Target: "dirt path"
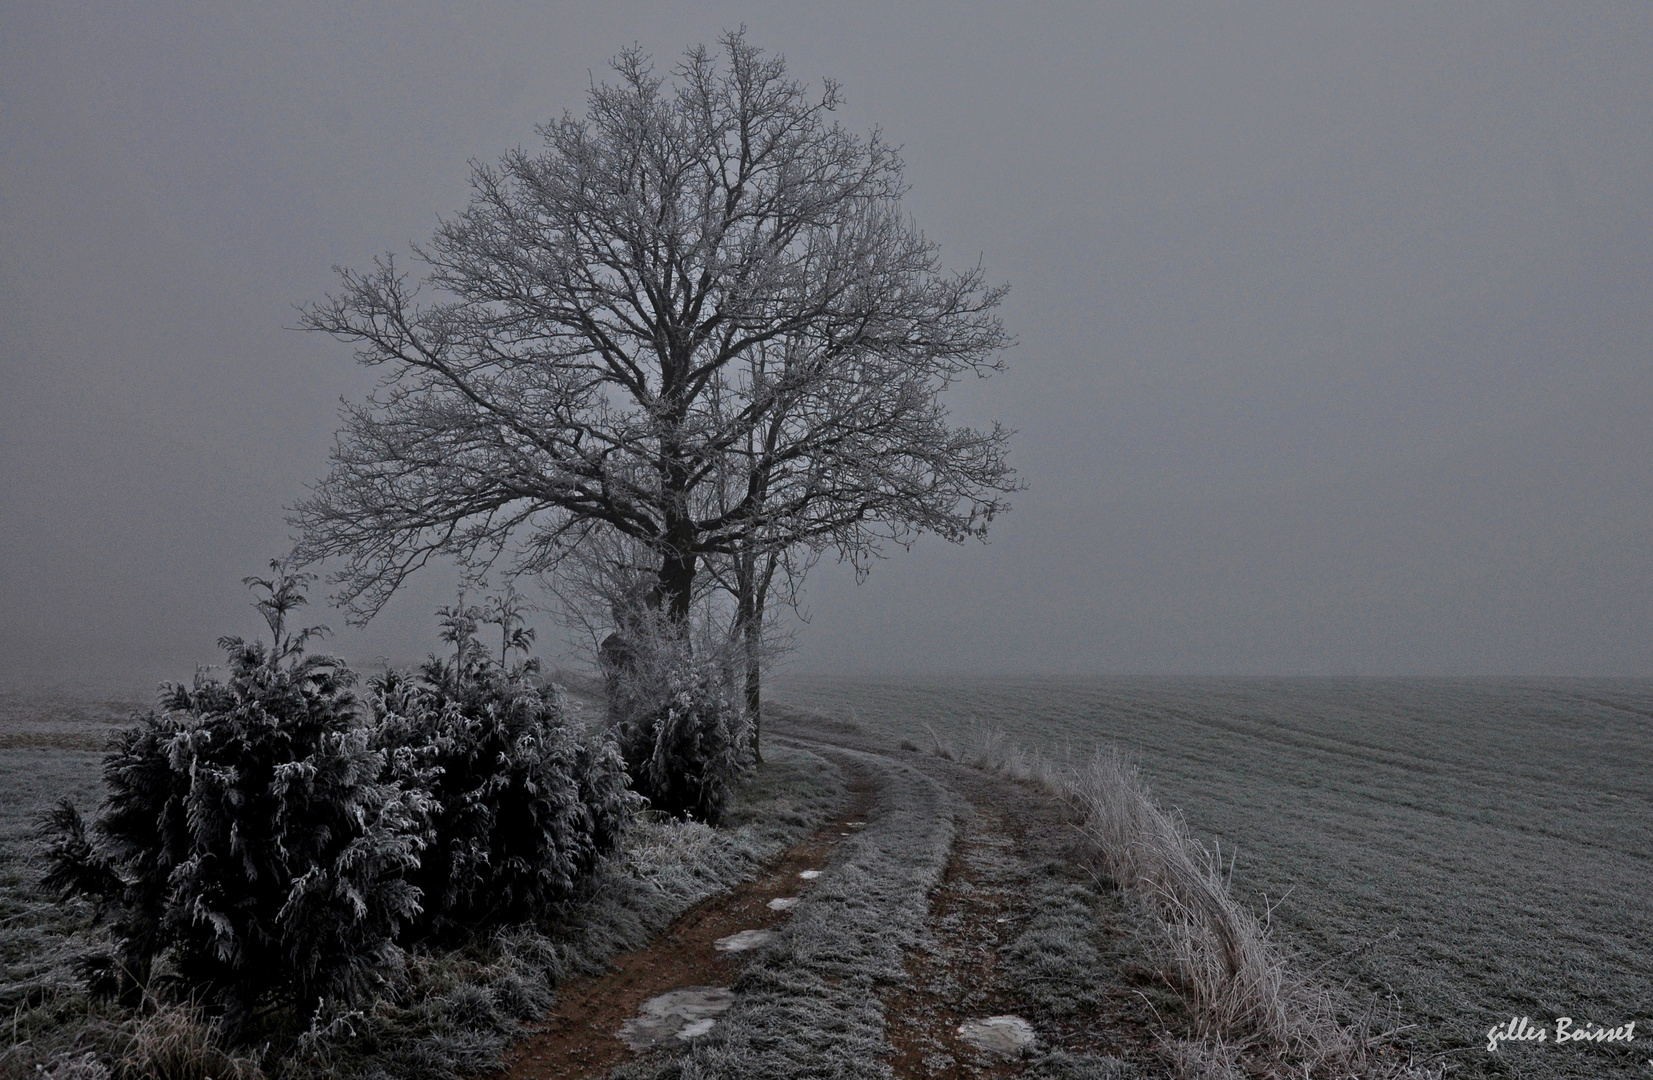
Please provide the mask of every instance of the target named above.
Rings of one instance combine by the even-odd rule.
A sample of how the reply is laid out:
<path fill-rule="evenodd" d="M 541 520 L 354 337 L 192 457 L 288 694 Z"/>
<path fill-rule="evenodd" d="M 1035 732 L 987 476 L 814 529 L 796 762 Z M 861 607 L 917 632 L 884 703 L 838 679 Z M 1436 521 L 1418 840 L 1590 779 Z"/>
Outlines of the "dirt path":
<path fill-rule="evenodd" d="M 968 1019 L 1016 1013 L 1013 1003 L 994 990 L 998 951 L 1026 916 L 1025 897 L 1011 887 L 1005 868 L 1008 840 L 997 817 L 986 818 L 978 808 L 973 822 L 962 831 L 942 884 L 932 902 L 929 926 L 936 946 L 930 951 L 911 954 L 906 965 L 912 983 L 886 994 L 893 1069 L 897 1077 L 956 1077 L 966 1075 L 1008 1075 L 1011 1064 L 982 1055 L 959 1038 L 958 1027 Z"/>
<path fill-rule="evenodd" d="M 742 968 L 742 954 L 719 954 L 713 942 L 741 930 L 773 928 L 788 916 L 766 907 L 771 898 L 799 895 L 810 886 L 798 873 L 825 865 L 833 849 L 865 818 L 877 795 L 875 780 L 868 773 L 846 769 L 847 804 L 840 813 L 804 842 L 788 850 L 756 878 L 723 895 L 710 898 L 681 915 L 649 947 L 617 956 L 610 974 L 573 980 L 559 988 L 555 1011 L 506 1055 L 509 1080 L 571 1080 L 601 1076 L 633 1053 L 616 1035 L 626 1020 L 636 1015 L 644 1002 L 667 991 L 695 986 L 732 984 Z"/>
<path fill-rule="evenodd" d="M 812 886 L 798 872 L 825 867 L 857 824 L 909 803 L 893 774 L 925 774 L 954 800 L 954 823 L 952 852 L 925 900 L 902 901 L 926 903 L 922 935 L 868 991 L 874 999 L 872 1038 L 855 1053 L 856 1070 L 880 1070 L 876 1046 L 884 1043 L 894 1075 L 905 1080 L 954 1080 L 1022 1075 L 1035 1061 L 1081 1065 L 1058 1074 L 1101 1077 L 1127 1074 L 1122 1060 L 1152 1061 L 1156 987 L 1131 961 L 1118 896 L 1083 871 L 1067 810 L 1042 792 L 921 753 L 896 751 L 854 732 L 825 731 L 813 726 L 786 729 L 787 740 L 827 754 L 844 766 L 849 799 L 834 819 L 751 881 L 684 913 L 648 948 L 620 956 L 609 974 L 572 981 L 560 988 L 555 1011 L 507 1057 L 511 1080 L 598 1077 L 637 1057 L 617 1035 L 648 999 L 675 989 L 734 985 L 751 954 L 719 954 L 712 943 L 741 930 L 775 928 L 790 916 L 766 907 L 771 899 L 802 894 Z M 1010 1057 L 981 1049 L 960 1037 L 960 1024 L 1009 1014 L 1026 1019 L 1038 1035 L 1034 1047 Z M 822 1050 L 838 1045 L 828 1026 L 816 1032 Z M 870 831 L 845 852 L 864 849 L 875 840 Z"/>
<path fill-rule="evenodd" d="M 1139 989 L 1150 981 L 1124 954 L 1119 906 L 1078 868 L 1073 832 L 1062 807 L 1041 793 L 955 765 L 929 759 L 923 766 L 969 803 L 944 879 L 933 897 L 929 917 L 932 946 L 908 956 L 909 985 L 892 989 L 885 997 L 894 1074 L 904 1080 L 942 1080 L 1019 1075 L 1027 1068 L 1023 1059 L 983 1051 L 960 1037 L 960 1024 L 1011 1014 L 1031 1022 L 1039 1040 L 1027 1057 L 1061 1055 L 1094 1063 L 1116 1058 L 1144 1059 L 1153 1056 L 1149 1004 Z M 1093 1064 L 1090 1075 L 1107 1075 Z"/>

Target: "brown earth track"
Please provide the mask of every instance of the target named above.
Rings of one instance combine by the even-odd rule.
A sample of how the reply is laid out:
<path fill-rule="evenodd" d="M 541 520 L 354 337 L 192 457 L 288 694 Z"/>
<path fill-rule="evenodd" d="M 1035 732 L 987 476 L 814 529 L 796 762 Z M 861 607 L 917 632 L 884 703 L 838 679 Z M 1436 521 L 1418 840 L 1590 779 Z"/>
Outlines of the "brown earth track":
<path fill-rule="evenodd" d="M 911 981 L 885 996 L 892 1069 L 898 1078 L 998 1077 L 1011 1075 L 1011 1063 L 992 1061 L 958 1039 L 957 1027 L 966 1020 L 1016 1011 L 1005 995 L 991 990 L 998 946 L 1020 911 L 1016 896 L 1005 889 L 979 883 L 966 854 L 967 847 L 982 842 L 980 831 L 962 832 L 932 903 L 930 923 L 937 942 L 934 951 L 910 953 L 905 965 Z"/>
<path fill-rule="evenodd" d="M 752 880 L 723 895 L 709 898 L 680 915 L 650 946 L 616 957 L 611 973 L 571 980 L 558 989 L 557 1003 L 548 1019 L 533 1027 L 506 1057 L 509 1080 L 570 1080 L 599 1076 L 633 1054 L 616 1036 L 625 1020 L 636 1015 L 644 1001 L 671 990 L 704 985 L 730 985 L 739 974 L 742 962 L 738 955 L 719 954 L 712 943 L 739 930 L 771 928 L 787 917 L 766 907 L 769 899 L 798 894 L 810 885 L 797 876 L 801 870 L 822 868 L 833 848 L 851 832 L 849 822 L 863 822 L 876 799 L 876 785 L 871 775 L 846 764 L 847 803 L 844 810 L 805 841 L 788 850 Z"/>
<path fill-rule="evenodd" d="M 1046 1015 L 1022 997 L 999 970 L 999 950 L 1015 941 L 1030 917 L 1029 882 L 1054 866 L 1070 869 L 1079 864 L 1068 810 L 1052 798 L 1027 786 L 914 754 L 910 758 L 971 803 L 971 813 L 961 816 L 951 861 L 932 899 L 929 924 L 933 947 L 908 955 L 909 983 L 885 993 L 892 1071 L 903 1080 L 959 1080 L 1017 1075 L 1025 1066 L 980 1051 L 958 1038 L 958 1026 L 967 1020 L 1006 1014 L 1019 1015 L 1035 1024 L 1042 1049 L 1149 1061 L 1156 1055 L 1151 1004 L 1141 992 L 1151 981 L 1145 972 L 1117 953 L 1095 975 L 1104 992 L 1095 1008 L 1066 1018 Z M 1102 935 L 1119 941 L 1126 931 L 1108 914 Z"/>
<path fill-rule="evenodd" d="M 884 993 L 893 1072 L 901 1080 L 971 1080 L 1019 1075 L 1027 1066 L 984 1053 L 958 1039 L 957 1027 L 966 1020 L 1011 1013 L 1033 1022 L 1042 1048 L 1146 1062 L 1157 1058 L 1154 1007 L 1143 990 L 1159 998 L 1148 974 L 1123 956 L 1125 929 L 1111 913 L 1100 933 L 1123 946 L 1096 975 L 1106 988 L 1098 1007 L 1076 1016 L 1040 1015 L 999 972 L 999 950 L 1016 940 L 1031 916 L 1029 886 L 1035 875 L 1080 865 L 1069 809 L 1038 789 L 918 753 L 897 752 L 848 725 L 786 723 L 772 727 L 820 751 L 838 745 L 889 756 L 929 773 L 971 805 L 960 818 L 951 861 L 930 901 L 929 924 L 934 947 L 908 956 L 909 982 Z M 849 822 L 865 820 L 876 803 L 877 785 L 870 773 L 844 761 L 848 799 L 844 810 L 803 843 L 791 848 L 752 881 L 686 911 L 647 948 L 621 955 L 608 975 L 572 980 L 559 989 L 557 1006 L 506 1058 L 511 1080 L 595 1078 L 634 1056 L 616 1033 L 647 999 L 676 988 L 732 984 L 741 972 L 742 959 L 716 953 L 712 942 L 740 930 L 774 927 L 787 917 L 766 908 L 768 900 L 808 889 L 797 872 L 824 866 L 833 848 L 850 833 Z"/>

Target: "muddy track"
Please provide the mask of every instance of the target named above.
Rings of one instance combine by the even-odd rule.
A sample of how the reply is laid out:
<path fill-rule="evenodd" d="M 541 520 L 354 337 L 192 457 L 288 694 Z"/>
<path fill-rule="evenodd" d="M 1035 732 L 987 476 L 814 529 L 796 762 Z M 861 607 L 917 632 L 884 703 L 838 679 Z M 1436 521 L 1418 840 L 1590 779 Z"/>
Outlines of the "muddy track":
<path fill-rule="evenodd" d="M 580 1080 L 604 1075 L 608 1069 L 634 1055 L 617 1035 L 625 1020 L 636 1015 L 644 1001 L 669 991 L 694 986 L 732 984 L 745 960 L 741 954 L 718 954 L 713 942 L 744 929 L 771 929 L 787 916 L 766 906 L 771 899 L 802 894 L 810 886 L 798 873 L 826 865 L 834 849 L 867 815 L 877 797 L 877 781 L 870 772 L 850 767 L 845 770 L 847 801 L 838 814 L 802 843 L 786 851 L 753 879 L 724 894 L 708 898 L 682 914 L 648 947 L 619 955 L 608 974 L 571 980 L 559 988 L 555 1009 L 506 1055 L 509 1080 Z"/>
<path fill-rule="evenodd" d="M 1094 1062 L 1115 1059 L 1147 1060 L 1157 1053 L 1150 1031 L 1151 1007 L 1138 989 L 1152 982 L 1127 954 L 1117 904 L 1082 871 L 1067 810 L 1043 794 L 945 762 L 929 761 L 924 765 L 966 803 L 947 870 L 931 899 L 928 946 L 908 955 L 908 984 L 892 988 L 885 997 L 893 1073 L 903 1080 L 954 1080 L 1021 1075 L 1030 1061 L 1055 1054 Z M 1012 1014 L 1030 1021 L 1039 1038 L 1028 1054 L 1012 1056 L 983 1051 L 960 1037 L 960 1026 L 968 1021 Z M 1094 902 L 1076 919 L 1057 921 L 1039 902 L 1051 892 L 1065 890 Z M 1067 969 L 1039 962 L 1049 937 L 1069 937 L 1074 948 Z M 1090 950 L 1077 948 L 1079 936 L 1090 939 Z"/>
<path fill-rule="evenodd" d="M 1080 870 L 1067 810 L 1041 792 L 922 754 L 893 750 L 853 734 L 787 724 L 776 736 L 836 761 L 844 771 L 848 799 L 829 823 L 732 892 L 708 899 L 680 916 L 649 947 L 617 957 L 611 973 L 571 981 L 559 989 L 557 1007 L 507 1057 L 512 1079 L 600 1077 L 621 1064 L 640 1060 L 617 1035 L 648 999 L 678 988 L 736 985 L 736 1006 L 696 1051 L 717 1075 L 816 1076 L 824 1056 L 838 1059 L 835 1075 L 954 1078 L 1020 1075 L 1038 1060 L 1090 1062 L 1083 1075 L 1109 1075 L 1118 1058 L 1152 1059 L 1151 1006 L 1120 942 L 1117 902 Z M 874 902 L 868 868 L 900 876 L 888 853 L 933 813 L 950 820 L 922 885 L 883 898 L 882 924 L 836 937 Z M 1006 1014 L 1027 1018 L 1039 1034 L 1036 1045 L 1012 1056 L 984 1050 L 960 1038 L 959 1024 Z M 716 952 L 713 942 L 743 929 L 783 929 L 784 947 L 734 955 Z M 873 962 L 894 923 L 908 927 L 888 961 Z M 771 911 L 767 901 L 792 894 L 804 897 L 793 913 Z M 800 870 L 832 868 L 819 883 L 800 880 Z M 806 1047 L 773 1049 L 803 1029 Z M 880 827 L 880 818 L 906 814 L 903 828 Z M 1051 915 L 1053 896 L 1065 904 L 1065 922 Z M 676 1042 L 649 1054 L 683 1053 Z M 917 805 L 935 807 L 914 818 Z"/>
<path fill-rule="evenodd" d="M 898 1078 L 1009 1075 L 1011 1064 L 981 1053 L 959 1038 L 958 1027 L 969 1019 L 1017 1013 L 1016 1003 L 994 989 L 999 948 L 1013 938 L 1015 927 L 1026 919 L 1026 898 L 1003 873 L 1003 849 L 1010 841 L 978 809 L 968 827 L 961 830 L 943 880 L 932 901 L 930 916 L 931 947 L 908 956 L 909 985 L 892 989 L 886 996 L 893 1070 Z"/>

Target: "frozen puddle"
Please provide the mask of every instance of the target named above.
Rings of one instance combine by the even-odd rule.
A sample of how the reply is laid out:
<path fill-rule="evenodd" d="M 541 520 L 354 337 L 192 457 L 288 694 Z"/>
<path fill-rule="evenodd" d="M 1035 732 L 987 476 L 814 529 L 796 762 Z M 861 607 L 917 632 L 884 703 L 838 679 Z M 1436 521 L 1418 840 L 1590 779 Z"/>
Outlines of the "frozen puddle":
<path fill-rule="evenodd" d="M 982 1050 L 1014 1058 L 1035 1042 L 1035 1032 L 1028 1022 L 1018 1016 L 1004 1015 L 964 1023 L 957 1029 L 960 1038 Z"/>
<path fill-rule="evenodd" d="M 775 938 L 775 933 L 768 930 L 748 929 L 714 941 L 714 948 L 720 952 L 741 952 L 750 950 L 766 944 Z"/>
<path fill-rule="evenodd" d="M 716 1017 L 733 1005 L 734 994 L 729 988 L 701 986 L 685 988 L 668 992 L 650 999 L 644 1003 L 638 1016 L 627 1020 L 616 1036 L 634 1051 L 645 1050 L 657 1046 L 671 1038 L 686 1042 L 706 1033 L 713 1025 Z"/>
<path fill-rule="evenodd" d="M 822 875 L 822 871 L 818 870 L 804 870 L 799 873 L 799 878 L 806 880 L 813 880 L 818 878 Z"/>
<path fill-rule="evenodd" d="M 799 902 L 799 897 L 780 897 L 769 900 L 767 904 L 768 908 L 775 911 L 785 911 L 789 910 Z"/>

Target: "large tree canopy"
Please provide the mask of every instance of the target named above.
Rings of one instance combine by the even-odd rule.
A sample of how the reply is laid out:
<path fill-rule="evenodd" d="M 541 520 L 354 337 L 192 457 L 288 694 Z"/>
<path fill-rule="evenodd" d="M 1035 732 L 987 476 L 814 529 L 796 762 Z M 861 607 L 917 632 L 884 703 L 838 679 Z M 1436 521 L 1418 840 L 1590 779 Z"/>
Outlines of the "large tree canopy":
<path fill-rule="evenodd" d="M 695 574 L 706 559 L 806 547 L 836 550 L 859 564 L 881 544 L 932 531 L 954 541 L 983 534 L 1014 484 L 1004 454 L 1008 432 L 952 426 L 938 396 L 960 374 L 996 370 L 1007 337 L 993 312 L 1005 289 L 986 285 L 980 268 L 946 273 L 932 244 L 901 214 L 902 161 L 877 133 L 859 138 L 834 121 L 835 85 L 815 96 L 737 33 L 723 38 L 721 54 L 692 48 L 667 82 L 634 50 L 613 61 L 618 82 L 593 87 L 585 116 L 567 115 L 539 129 L 544 149 L 473 166 L 471 204 L 413 253 L 425 270 L 417 284 L 387 256 L 367 271 L 340 270 L 342 289 L 304 312 L 303 326 L 355 343 L 358 361 L 386 369 L 378 392 L 345 408 L 330 472 L 294 510 L 301 559 L 343 558 L 340 598 L 358 619 L 370 618 L 414 569 L 442 554 L 480 571 L 506 558 L 513 572 L 546 572 L 591 529 L 611 528 L 640 541 L 659 558 L 659 594 L 672 617 L 685 618 Z"/>

